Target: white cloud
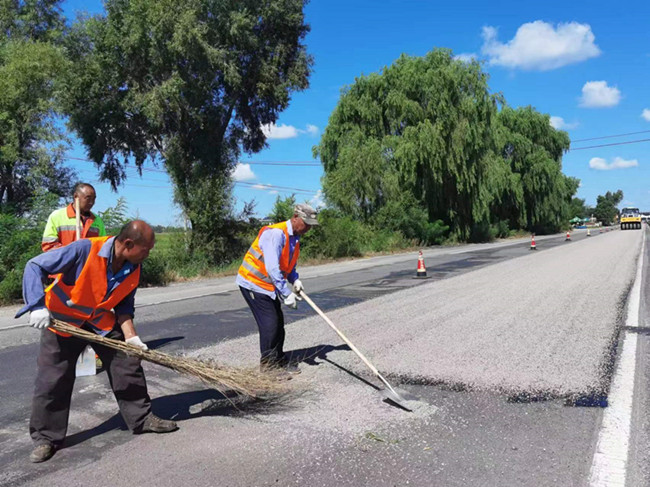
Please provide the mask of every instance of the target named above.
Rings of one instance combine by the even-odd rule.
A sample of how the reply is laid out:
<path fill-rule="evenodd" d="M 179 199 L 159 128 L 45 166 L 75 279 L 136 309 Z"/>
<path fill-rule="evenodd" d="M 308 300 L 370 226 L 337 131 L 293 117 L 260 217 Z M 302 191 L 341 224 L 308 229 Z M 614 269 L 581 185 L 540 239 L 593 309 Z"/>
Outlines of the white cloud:
<path fill-rule="evenodd" d="M 251 186 L 251 188 L 259 190 L 265 190 L 270 188 L 270 185 L 264 184 L 255 184 Z"/>
<path fill-rule="evenodd" d="M 611 163 L 607 163 L 607 162 L 604 158 L 594 157 L 589 162 L 589 168 L 597 170 L 606 170 L 623 169 L 627 168 L 636 167 L 639 165 L 637 159 L 630 160 L 626 160 L 620 157 L 616 157 Z"/>
<path fill-rule="evenodd" d="M 645 119 L 645 120 L 650 122 L 650 109 L 647 109 L 647 108 L 642 111 L 641 117 Z"/>
<path fill-rule="evenodd" d="M 580 24 L 576 22 L 560 23 L 555 27 L 551 24 L 539 20 L 521 25 L 516 32 L 515 37 L 506 43 L 498 42 L 497 37 L 497 28 L 490 26 L 483 27 L 483 40 L 482 53 L 488 56 L 490 64 L 527 70 L 552 70 L 570 64 L 580 62 L 599 55 L 601 51 L 594 43 L 595 37 L 588 24 Z"/>
<path fill-rule="evenodd" d="M 319 132 L 319 128 L 316 126 L 311 124 L 307 124 L 305 129 L 299 129 L 291 125 L 279 124 L 281 125 L 267 124 L 261 127 L 263 132 L 267 139 L 286 139 L 295 138 L 302 134 L 308 134 L 315 137 Z"/>
<path fill-rule="evenodd" d="M 458 60 L 462 62 L 467 63 L 471 62 L 477 59 L 477 55 L 474 53 L 461 53 L 459 54 L 454 56 L 453 58 L 454 60 Z"/>
<path fill-rule="evenodd" d="M 578 127 L 578 122 L 568 123 L 561 117 L 557 116 L 550 116 L 550 125 L 554 128 L 560 130 L 564 129 L 568 130 L 573 129 Z"/>
<path fill-rule="evenodd" d="M 282 124 L 278 126 L 274 124 L 267 124 L 262 126 L 262 131 L 268 139 L 285 139 L 294 138 L 299 135 L 298 131 L 294 126 Z"/>
<path fill-rule="evenodd" d="M 255 179 L 256 177 L 250 166 L 250 164 L 246 164 L 238 163 L 232 173 L 232 176 L 235 181 L 245 181 Z"/>
<path fill-rule="evenodd" d="M 582 89 L 582 96 L 580 100 L 580 106 L 588 108 L 603 108 L 616 106 L 620 101 L 621 97 L 621 93 L 618 88 L 608 86 L 606 81 L 589 81 L 591 82 L 586 82 Z"/>
<path fill-rule="evenodd" d="M 323 194 L 322 190 L 320 188 L 311 200 L 308 201 L 310 205 L 316 209 L 322 208 L 326 206 L 324 201 Z"/>

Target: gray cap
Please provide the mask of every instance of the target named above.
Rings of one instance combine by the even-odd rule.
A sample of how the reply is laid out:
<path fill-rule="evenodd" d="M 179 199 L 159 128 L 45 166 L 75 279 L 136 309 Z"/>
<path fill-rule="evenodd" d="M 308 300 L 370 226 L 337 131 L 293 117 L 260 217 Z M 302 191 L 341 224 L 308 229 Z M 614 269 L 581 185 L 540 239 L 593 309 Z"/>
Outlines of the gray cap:
<path fill-rule="evenodd" d="M 317 212 L 314 208 L 307 204 L 297 204 L 294 208 L 294 214 L 301 218 L 305 223 L 311 226 L 318 225 Z"/>

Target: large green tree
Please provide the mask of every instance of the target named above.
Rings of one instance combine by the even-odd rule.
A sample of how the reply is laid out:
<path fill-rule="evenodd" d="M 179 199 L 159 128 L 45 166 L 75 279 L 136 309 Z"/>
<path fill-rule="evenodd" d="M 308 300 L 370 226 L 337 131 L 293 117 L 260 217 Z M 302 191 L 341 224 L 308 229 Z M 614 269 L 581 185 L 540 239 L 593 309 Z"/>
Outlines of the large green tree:
<path fill-rule="evenodd" d="M 359 218 L 386 226 L 399 213 L 417 215 L 417 208 L 424 209 L 429 222 L 442 221 L 457 238 L 479 240 L 502 234 L 513 228 L 526 228 L 540 232 L 556 231 L 567 219 L 571 198 L 577 189 L 578 180 L 566 177 L 561 170 L 562 155 L 569 147 L 569 135 L 550 126 L 549 117 L 529 107 L 514 109 L 507 106 L 503 97 L 489 93 L 488 77 L 477 61 L 468 63 L 455 60 L 449 50 L 437 49 L 422 57 L 402 56 L 392 65 L 377 73 L 357 78 L 354 84 L 344 90 L 318 146 L 314 147 L 314 154 L 321 157 L 325 171 L 323 185 L 326 199 L 336 207 Z"/>
<path fill-rule="evenodd" d="M 319 144 L 313 152 L 321 158 L 325 171 L 323 182 L 324 193 L 329 201 L 346 212 L 367 220 L 388 202 L 400 199 L 403 192 L 409 192 L 426 211 L 430 221 L 443 220 L 460 238 L 467 238 L 475 222 L 489 219 L 489 206 L 492 196 L 482 184 L 494 162 L 492 128 L 493 119 L 497 114 L 497 97 L 489 93 L 486 75 L 477 62 L 465 63 L 454 59 L 450 50 L 437 49 L 422 57 L 401 56 L 395 63 L 378 73 L 358 77 L 353 84 L 344 90 Z"/>
<path fill-rule="evenodd" d="M 34 41 L 60 41 L 66 27 L 60 6 L 63 0 L 0 0 L 0 30 L 5 38 L 13 40 L 22 39 L 28 39 Z"/>
<path fill-rule="evenodd" d="M 535 232 L 546 233 L 560 230 L 572 216 L 570 212 L 571 199 L 577 190 L 579 180 L 565 176 L 562 172 L 562 156 L 569 149 L 570 141 L 567 132 L 556 130 L 550 124 L 549 115 L 540 113 L 530 106 L 515 109 L 505 105 L 499 113 L 495 132 L 498 153 L 509 166 L 511 172 L 507 185 L 501 189 L 505 196 L 495 210 L 509 220 L 511 227 L 526 228 Z"/>
<path fill-rule="evenodd" d="M 28 211 L 34 197 L 44 190 L 59 196 L 68 194 L 76 176 L 73 171 L 62 166 L 62 155 L 66 140 L 57 123 L 59 108 L 56 98 L 61 89 L 62 76 L 68 64 L 62 50 L 53 40 L 61 38 L 63 24 L 56 1 L 5 1 L 0 2 L 0 25 L 4 35 L 0 40 L 0 210 L 12 212 L 20 215 Z"/>
<path fill-rule="evenodd" d="M 87 147 L 89 156 L 101 170 L 101 177 L 116 187 L 126 178 L 125 168 L 130 162 L 139 167 L 148 159 L 163 163 L 173 181 L 176 199 L 192 223 L 194 244 L 200 243 L 220 259 L 233 236 L 229 220 L 232 216 L 231 175 L 241 152 L 254 153 L 265 147 L 266 140 L 261 126 L 274 122 L 289 103 L 292 92 L 307 88 L 312 61 L 303 42 L 309 27 L 304 23 L 303 0 L 106 0 L 106 13 L 86 20 L 75 27 L 69 39 L 69 48 L 76 63 L 70 81 L 66 106 L 71 126 Z"/>

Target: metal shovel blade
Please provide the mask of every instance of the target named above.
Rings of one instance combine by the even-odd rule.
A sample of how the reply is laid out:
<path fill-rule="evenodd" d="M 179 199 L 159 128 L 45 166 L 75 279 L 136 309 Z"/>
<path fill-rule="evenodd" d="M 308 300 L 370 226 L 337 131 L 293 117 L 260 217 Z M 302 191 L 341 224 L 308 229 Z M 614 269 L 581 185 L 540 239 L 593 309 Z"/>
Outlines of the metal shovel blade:
<path fill-rule="evenodd" d="M 385 402 L 396 406 L 406 411 L 411 412 L 413 411 L 411 407 L 409 407 L 408 402 L 417 399 L 413 395 L 406 393 L 403 391 L 398 391 L 394 389 L 385 388 L 381 392 Z"/>

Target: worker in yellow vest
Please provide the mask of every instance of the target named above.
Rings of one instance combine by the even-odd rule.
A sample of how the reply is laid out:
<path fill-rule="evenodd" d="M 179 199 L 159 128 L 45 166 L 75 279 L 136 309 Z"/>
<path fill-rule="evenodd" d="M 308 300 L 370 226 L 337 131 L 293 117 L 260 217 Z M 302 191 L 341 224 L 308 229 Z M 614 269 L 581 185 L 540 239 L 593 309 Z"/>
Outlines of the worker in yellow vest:
<path fill-rule="evenodd" d="M 292 218 L 286 221 L 263 227 L 247 252 L 239 269 L 236 281 L 244 298 L 251 310 L 257 323 L 260 335 L 261 367 L 265 369 L 282 367 L 285 373 L 290 374 L 301 373 L 296 364 L 292 364 L 287 361 L 283 349 L 285 336 L 284 318 L 280 302 L 295 310 L 300 299 L 299 294 L 303 287 L 296 269 L 296 265 L 300 252 L 300 236 L 304 235 L 313 226 L 318 225 L 317 212 L 308 204 L 299 204 L 295 206 Z"/>
<path fill-rule="evenodd" d="M 42 238 L 41 246 L 43 251 L 48 251 L 52 249 L 67 245 L 77 239 L 76 232 L 76 212 L 74 200 L 78 200 L 80 209 L 80 238 L 89 238 L 106 236 L 106 231 L 102 219 L 91 211 L 96 199 L 96 193 L 94 188 L 91 184 L 82 182 L 75 185 L 73 192 L 73 202 L 66 207 L 56 210 L 49 215 Z"/>

